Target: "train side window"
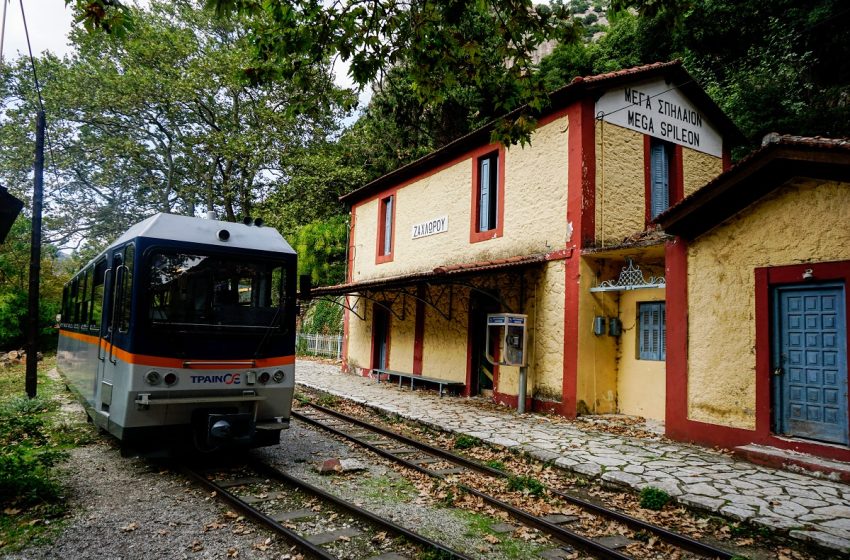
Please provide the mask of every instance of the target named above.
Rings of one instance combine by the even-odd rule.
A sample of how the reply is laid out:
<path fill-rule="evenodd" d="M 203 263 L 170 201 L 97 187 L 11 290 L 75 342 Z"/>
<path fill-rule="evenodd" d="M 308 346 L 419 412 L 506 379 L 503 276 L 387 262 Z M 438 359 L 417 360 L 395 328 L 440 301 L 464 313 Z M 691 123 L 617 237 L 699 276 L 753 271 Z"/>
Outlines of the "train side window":
<path fill-rule="evenodd" d="M 106 265 L 106 261 L 102 260 L 96 263 L 91 280 L 91 299 L 89 319 L 89 326 L 90 330 L 99 330 L 102 322 L 104 287 Z"/>
<path fill-rule="evenodd" d="M 132 290 L 134 263 L 134 245 L 128 245 L 125 250 L 124 257 L 124 267 L 121 276 L 121 284 L 119 290 L 118 315 L 118 326 L 120 332 L 128 332 L 130 325 L 130 316 L 132 304 L 131 294 Z"/>
<path fill-rule="evenodd" d="M 92 270 L 91 268 L 87 268 L 84 272 L 81 278 L 79 288 L 78 318 L 78 322 L 81 328 L 85 329 L 88 323 L 88 317 L 90 298 L 90 294 L 86 287 L 90 286 L 90 278 Z"/>
<path fill-rule="evenodd" d="M 73 325 L 76 329 L 77 319 L 78 278 L 74 278 L 70 285 L 68 317 L 67 321 Z"/>

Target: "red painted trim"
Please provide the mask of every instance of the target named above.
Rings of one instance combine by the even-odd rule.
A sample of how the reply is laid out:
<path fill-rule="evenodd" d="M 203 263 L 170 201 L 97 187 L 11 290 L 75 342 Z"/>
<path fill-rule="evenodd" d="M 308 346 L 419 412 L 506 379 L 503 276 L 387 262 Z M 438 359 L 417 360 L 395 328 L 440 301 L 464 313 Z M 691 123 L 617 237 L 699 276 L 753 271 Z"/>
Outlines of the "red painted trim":
<path fill-rule="evenodd" d="M 567 221 L 572 227 L 572 235 L 568 242 L 565 264 L 563 370 L 561 414 L 572 419 L 576 415 L 579 348 L 578 324 L 580 293 L 579 289 L 581 250 L 586 244 L 592 244 L 595 236 L 595 157 L 595 137 L 594 104 L 589 98 L 571 105 L 568 109 L 569 127 L 568 150 Z"/>
<path fill-rule="evenodd" d="M 378 234 L 376 237 L 376 264 L 379 264 L 393 261 L 394 251 L 394 247 L 396 239 L 396 229 L 395 225 L 397 212 L 398 200 L 397 192 L 394 189 L 379 200 L 378 209 Z M 381 254 L 384 246 L 386 215 L 386 201 L 392 196 L 391 214 L 390 251 L 386 254 Z"/>
<path fill-rule="evenodd" d="M 728 146 L 724 143 L 722 150 L 722 171 L 725 172 L 729 170 L 732 166 L 732 160 L 731 151 Z"/>
<path fill-rule="evenodd" d="M 651 215 L 651 181 L 652 177 L 651 172 L 651 137 L 648 135 L 644 135 L 644 176 L 645 198 L 645 228 L 649 226 L 652 220 Z"/>
<path fill-rule="evenodd" d="M 412 373 L 415 375 L 422 375 L 424 342 L 425 329 L 426 309 L 424 302 L 426 287 L 422 284 L 417 284 L 417 295 L 419 299 L 416 300 L 414 341 L 413 364 Z"/>
<path fill-rule="evenodd" d="M 667 243 L 665 248 L 666 306 L 666 385 L 665 420 L 666 432 L 671 437 L 679 437 L 682 425 L 687 419 L 688 340 L 687 253 L 687 242 L 680 238 Z"/>
<path fill-rule="evenodd" d="M 494 391 L 493 398 L 494 403 L 504 405 L 513 408 L 518 408 L 519 399 L 518 395 L 512 395 Z M 534 400 L 530 396 L 526 396 L 525 411 L 532 411 L 534 406 Z"/>
<path fill-rule="evenodd" d="M 674 143 L 673 148 L 673 160 L 670 166 L 669 189 L 670 187 L 669 201 L 671 206 L 681 201 L 684 197 L 684 179 L 682 146 Z"/>
<path fill-rule="evenodd" d="M 803 271 L 812 269 L 815 281 L 842 281 L 850 287 L 850 261 L 799 264 L 755 269 L 756 374 L 756 425 L 754 431 L 689 420 L 687 416 L 687 275 L 687 246 L 681 239 L 667 244 L 666 260 L 667 274 L 667 380 L 666 435 L 674 439 L 721 447 L 732 448 L 753 443 L 800 452 L 842 461 L 850 461 L 850 447 L 826 444 L 780 436 L 771 432 L 771 392 L 770 387 L 771 365 L 771 319 L 770 290 L 776 286 L 801 283 Z M 846 298 L 846 316 L 850 318 L 850 298 Z"/>
<path fill-rule="evenodd" d="M 536 129 L 549 124 L 554 121 L 568 115 L 568 108 L 562 108 L 550 114 L 548 114 L 538 120 L 536 127 Z"/>
<path fill-rule="evenodd" d="M 477 149 L 471 153 L 472 175 L 470 225 L 470 243 L 475 243 L 495 238 L 502 237 L 504 225 L 504 194 L 506 189 L 505 180 L 505 150 L 503 145 L 497 144 L 491 144 Z M 485 231 L 478 231 L 480 209 L 478 204 L 480 187 L 479 180 L 479 158 L 489 155 L 497 151 L 498 166 L 497 209 L 496 228 Z"/>

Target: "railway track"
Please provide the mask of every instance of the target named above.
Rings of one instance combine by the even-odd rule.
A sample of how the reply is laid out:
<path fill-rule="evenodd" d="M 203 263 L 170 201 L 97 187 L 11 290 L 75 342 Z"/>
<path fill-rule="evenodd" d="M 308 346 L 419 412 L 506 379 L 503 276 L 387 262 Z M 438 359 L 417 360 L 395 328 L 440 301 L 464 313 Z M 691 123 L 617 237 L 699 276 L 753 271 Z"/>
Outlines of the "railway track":
<path fill-rule="evenodd" d="M 356 559 L 385 560 L 401 560 L 418 558 L 428 553 L 435 558 L 465 560 L 471 560 L 468 556 L 418 534 L 333 495 L 318 487 L 255 459 L 249 459 L 245 464 L 208 470 L 183 465 L 182 471 L 248 516 L 278 534 L 308 557 L 323 560 Z"/>
<path fill-rule="evenodd" d="M 310 404 L 309 413 L 292 412 L 292 416 L 298 420 L 327 431 L 362 446 L 383 457 L 403 466 L 439 479 L 452 478 L 458 488 L 482 500 L 489 505 L 507 512 L 518 521 L 596 557 L 619 560 L 659 557 L 657 552 L 629 555 L 619 550 L 627 546 L 631 552 L 640 541 L 613 537 L 590 537 L 585 529 L 588 520 L 601 519 L 623 528 L 618 533 L 648 535 L 686 553 L 685 557 L 731 559 L 734 554 L 623 513 L 591 502 L 554 488 L 544 488 L 550 497 L 563 501 L 570 508 L 581 510 L 575 515 L 557 515 L 539 516 L 523 508 L 505 502 L 473 486 L 474 482 L 464 482 L 464 475 L 472 473 L 487 475 L 489 480 L 505 479 L 508 474 L 437 447 L 374 425 L 319 405 Z"/>

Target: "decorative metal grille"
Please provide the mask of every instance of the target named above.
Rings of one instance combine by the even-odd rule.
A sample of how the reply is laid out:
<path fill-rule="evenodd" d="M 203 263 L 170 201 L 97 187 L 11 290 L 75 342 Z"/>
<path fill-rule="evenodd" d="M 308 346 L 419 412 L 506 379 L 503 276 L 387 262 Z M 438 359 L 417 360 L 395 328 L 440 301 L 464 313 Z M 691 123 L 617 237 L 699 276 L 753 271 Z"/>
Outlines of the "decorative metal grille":
<path fill-rule="evenodd" d="M 607 280 L 599 283 L 599 285 L 590 289 L 591 292 L 620 291 L 624 291 L 647 288 L 666 288 L 666 281 L 663 276 L 655 277 L 651 277 L 647 280 L 639 267 L 634 265 L 632 259 L 628 259 L 628 265 L 623 267 L 617 280 Z"/>

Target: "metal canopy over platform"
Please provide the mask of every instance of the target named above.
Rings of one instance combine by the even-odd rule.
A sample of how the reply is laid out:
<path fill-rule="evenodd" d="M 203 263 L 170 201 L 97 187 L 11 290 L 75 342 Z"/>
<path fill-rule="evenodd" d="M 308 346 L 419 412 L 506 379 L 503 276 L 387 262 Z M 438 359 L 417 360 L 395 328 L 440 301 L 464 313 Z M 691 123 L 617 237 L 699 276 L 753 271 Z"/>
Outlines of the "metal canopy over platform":
<path fill-rule="evenodd" d="M 395 303 L 409 297 L 427 305 L 439 313 L 443 318 L 450 320 L 454 291 L 454 287 L 463 287 L 483 294 L 496 300 L 506 309 L 511 309 L 508 304 L 485 287 L 472 284 L 469 279 L 482 273 L 520 270 L 552 260 L 563 258 L 563 254 L 559 252 L 509 258 L 483 262 L 441 266 L 432 270 L 397 276 L 316 288 L 311 291 L 311 298 L 334 301 L 349 310 L 362 320 L 366 318 L 357 311 L 357 303 L 362 299 L 372 301 L 385 308 L 400 320 L 404 320 L 406 305 L 396 306 Z M 340 303 L 330 298 L 345 294 L 356 301 L 349 303 Z M 420 289 L 421 285 L 429 289 Z"/>

